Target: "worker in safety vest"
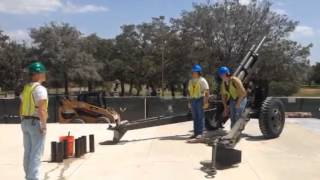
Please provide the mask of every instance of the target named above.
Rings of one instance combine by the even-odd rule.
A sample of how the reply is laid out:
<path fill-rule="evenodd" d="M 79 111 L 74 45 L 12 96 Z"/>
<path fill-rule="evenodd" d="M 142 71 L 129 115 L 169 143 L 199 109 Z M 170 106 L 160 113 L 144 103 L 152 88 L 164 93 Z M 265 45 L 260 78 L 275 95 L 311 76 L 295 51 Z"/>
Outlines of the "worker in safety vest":
<path fill-rule="evenodd" d="M 191 108 L 193 123 L 194 134 L 190 137 L 190 141 L 189 139 L 188 142 L 193 143 L 201 142 L 203 138 L 204 122 L 204 108 L 208 108 L 209 87 L 208 83 L 205 78 L 202 77 L 201 74 L 202 69 L 200 65 L 197 64 L 192 67 L 192 78 L 193 79 L 189 80 L 188 87 L 188 94 L 191 101 Z"/>
<path fill-rule="evenodd" d="M 224 114 L 225 118 L 228 114 L 231 120 L 231 128 L 233 127 L 236 122 L 241 116 L 241 115 L 245 108 L 247 103 L 247 93 L 240 79 L 234 76 L 232 76 L 228 67 L 223 66 L 218 69 L 218 73 L 220 77 L 223 81 L 220 87 L 220 91 L 224 108 Z"/>
<path fill-rule="evenodd" d="M 25 173 L 25 180 L 39 180 L 39 169 L 44 148 L 45 137 L 46 131 L 46 124 L 48 116 L 47 110 L 48 108 L 48 96 L 47 91 L 45 87 L 41 85 L 46 79 L 46 75 L 45 74 L 46 70 L 44 66 L 39 62 L 34 62 L 28 66 L 28 69 L 31 81 L 25 85 L 20 97 L 21 97 L 20 112 L 21 120 L 22 120 L 21 124 L 23 135 L 24 154 L 23 165 Z"/>

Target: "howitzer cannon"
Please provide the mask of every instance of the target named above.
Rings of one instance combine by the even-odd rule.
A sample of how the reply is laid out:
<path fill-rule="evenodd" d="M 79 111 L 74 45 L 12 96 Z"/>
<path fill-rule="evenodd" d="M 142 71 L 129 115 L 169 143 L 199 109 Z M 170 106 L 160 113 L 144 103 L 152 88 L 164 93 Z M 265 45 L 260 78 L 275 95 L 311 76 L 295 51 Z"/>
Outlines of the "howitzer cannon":
<path fill-rule="evenodd" d="M 233 149 L 241 138 L 241 133 L 244 129 L 250 118 L 254 118 L 259 119 L 259 123 L 260 129 L 264 137 L 268 139 L 278 137 L 281 133 L 284 127 L 285 117 L 284 107 L 281 101 L 271 97 L 267 97 L 267 93 L 265 93 L 264 88 L 255 83 L 252 78 L 254 74 L 259 72 L 258 65 L 258 52 L 267 38 L 265 36 L 259 43 L 258 45 L 253 45 L 243 59 L 233 75 L 239 78 L 243 83 L 248 92 L 248 104 L 240 119 L 236 123 L 228 133 L 218 133 L 222 123 L 224 123 L 226 119 L 222 114 L 223 110 L 221 99 L 219 99 L 219 93 L 216 94 L 217 99 L 211 99 L 209 109 L 205 110 L 205 122 L 208 130 L 216 130 L 215 136 L 206 138 L 206 142 L 212 147 L 212 160 L 200 162 L 204 165 L 203 170 L 210 175 L 214 175 L 216 172 L 216 162 L 227 166 L 242 162 L 241 161 L 241 151 Z M 115 144 L 119 142 L 124 135 L 128 130 L 139 129 L 149 127 L 183 122 L 191 120 L 190 112 L 185 114 L 179 114 L 171 116 L 151 118 L 133 121 L 123 121 L 113 126 L 110 125 L 108 129 L 114 131 L 114 136 L 110 144 Z"/>
<path fill-rule="evenodd" d="M 283 129 L 285 121 L 285 115 L 284 106 L 280 100 L 270 97 L 266 97 L 266 93 L 261 93 L 261 87 L 260 87 L 252 82 L 252 76 L 259 71 L 258 66 L 258 52 L 266 39 L 266 37 L 264 37 L 257 46 L 253 45 L 236 70 L 233 74 L 241 80 L 248 91 L 248 98 L 249 100 L 246 108 L 242 114 L 241 117 L 227 134 L 222 134 L 207 138 L 207 142 L 209 146 L 212 146 L 212 160 L 200 162 L 203 166 L 202 170 L 208 173 L 208 175 L 213 176 L 216 174 L 216 163 L 225 166 L 230 166 L 241 162 L 241 151 L 234 149 L 234 148 L 241 138 L 241 133 L 245 128 L 246 124 L 249 122 L 250 118 L 255 118 L 259 119 L 259 126 L 263 135 L 266 139 L 277 138 L 281 133 Z"/>

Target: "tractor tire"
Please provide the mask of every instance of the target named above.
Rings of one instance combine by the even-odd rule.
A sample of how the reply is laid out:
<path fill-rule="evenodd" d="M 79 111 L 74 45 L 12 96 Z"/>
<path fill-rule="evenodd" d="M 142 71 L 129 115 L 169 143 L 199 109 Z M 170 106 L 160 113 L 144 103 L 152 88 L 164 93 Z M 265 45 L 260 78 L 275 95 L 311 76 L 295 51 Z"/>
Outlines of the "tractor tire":
<path fill-rule="evenodd" d="M 217 130 L 218 128 L 216 122 L 217 121 L 215 121 L 210 118 L 207 118 L 206 116 L 205 121 L 205 129 L 209 131 Z"/>
<path fill-rule="evenodd" d="M 218 119 L 217 121 L 217 112 L 208 112 L 206 113 L 205 114 L 205 129 L 209 131 L 213 131 L 218 129 L 222 126 L 219 123 Z"/>
<path fill-rule="evenodd" d="M 110 119 L 106 117 L 99 117 L 96 119 L 96 123 L 110 123 Z"/>
<path fill-rule="evenodd" d="M 205 126 L 206 130 L 211 131 L 217 130 L 223 128 L 223 126 L 228 119 L 228 117 L 223 117 L 223 109 L 222 104 L 221 106 L 217 106 L 217 108 L 216 110 L 209 113 L 205 113 Z"/>
<path fill-rule="evenodd" d="M 260 110 L 259 125 L 261 131 L 263 135 L 266 139 L 271 139 L 279 137 L 283 130 L 285 122 L 285 111 L 283 103 L 278 99 L 273 98 L 271 97 L 267 97 L 269 98 L 265 99 L 262 105 Z"/>
<path fill-rule="evenodd" d="M 85 122 L 83 119 L 79 118 L 75 118 L 71 120 L 70 123 L 80 124 L 84 124 Z"/>

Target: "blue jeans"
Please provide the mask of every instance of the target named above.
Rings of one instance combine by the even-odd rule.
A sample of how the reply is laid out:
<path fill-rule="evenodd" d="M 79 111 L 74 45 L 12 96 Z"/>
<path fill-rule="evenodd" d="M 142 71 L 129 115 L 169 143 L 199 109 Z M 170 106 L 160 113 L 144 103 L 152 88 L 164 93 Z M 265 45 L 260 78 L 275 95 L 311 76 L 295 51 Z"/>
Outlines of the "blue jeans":
<path fill-rule="evenodd" d="M 229 103 L 229 114 L 231 121 L 231 128 L 233 127 L 236 122 L 240 118 L 242 113 L 245 109 L 247 102 L 247 98 L 243 98 L 240 103 L 240 108 L 237 108 L 236 105 L 236 101 L 234 100 L 230 100 Z"/>
<path fill-rule="evenodd" d="M 200 99 L 192 99 L 191 102 L 191 108 L 193 123 L 194 130 L 194 134 L 195 136 L 204 134 L 203 133 L 204 125 L 204 117 L 203 102 L 203 98 L 198 98 Z"/>
<path fill-rule="evenodd" d="M 41 157 L 43 153 L 44 149 L 45 135 L 41 134 L 40 129 L 40 120 L 23 119 L 21 123 L 21 126 L 23 134 L 24 155 L 23 164 L 24 169 L 25 173 L 25 179 L 28 180 L 39 180 L 39 170 L 41 162 Z"/>

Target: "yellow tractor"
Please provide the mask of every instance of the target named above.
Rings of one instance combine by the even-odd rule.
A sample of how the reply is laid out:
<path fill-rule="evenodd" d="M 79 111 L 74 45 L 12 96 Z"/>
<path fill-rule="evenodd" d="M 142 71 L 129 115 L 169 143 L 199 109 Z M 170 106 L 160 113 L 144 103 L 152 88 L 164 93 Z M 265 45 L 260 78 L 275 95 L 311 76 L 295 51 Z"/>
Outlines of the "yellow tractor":
<path fill-rule="evenodd" d="M 60 102 L 60 105 L 58 109 L 58 114 L 59 122 L 62 123 L 116 123 L 120 122 L 121 118 L 119 114 L 113 109 L 112 108 L 95 105 L 85 102 L 84 98 L 87 98 L 88 94 L 83 94 L 79 95 L 77 100 L 75 100 L 67 98 L 61 98 L 59 102 Z M 97 93 L 93 95 L 100 99 L 100 103 L 103 99 L 103 95 L 102 97 L 100 93 Z"/>

